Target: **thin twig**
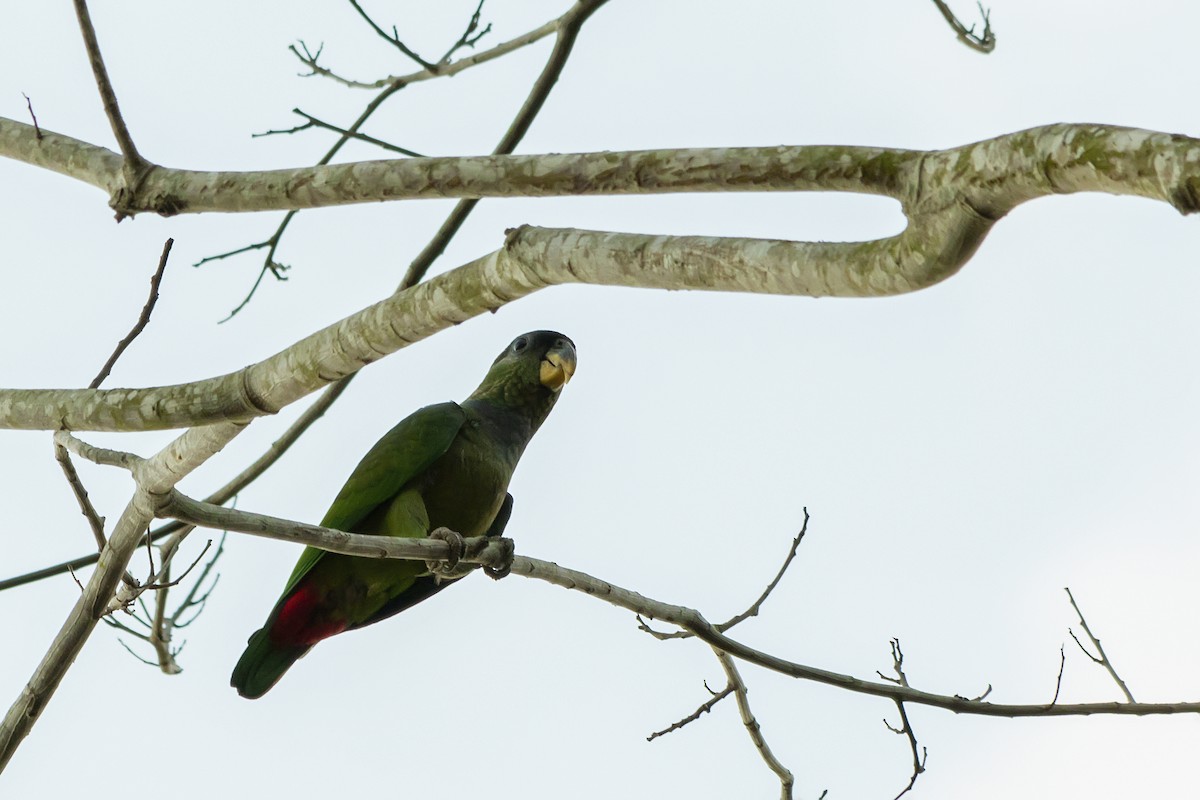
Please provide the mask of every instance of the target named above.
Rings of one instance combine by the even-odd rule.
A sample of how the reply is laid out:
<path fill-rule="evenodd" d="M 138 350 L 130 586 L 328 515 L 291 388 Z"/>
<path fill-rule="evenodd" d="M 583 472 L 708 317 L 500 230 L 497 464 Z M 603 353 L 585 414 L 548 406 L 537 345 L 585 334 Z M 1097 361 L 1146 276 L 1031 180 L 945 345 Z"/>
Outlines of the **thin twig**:
<path fill-rule="evenodd" d="M 1060 645 L 1060 667 L 1056 682 L 1056 689 L 1050 705 L 1056 705 L 1060 693 L 1065 667 L 1065 646 Z"/>
<path fill-rule="evenodd" d="M 116 96 L 99 48 L 97 37 L 87 6 L 86 0 L 73 0 L 89 61 L 105 112 L 125 160 L 125 170 L 128 187 L 131 191 L 135 189 L 137 180 L 149 165 L 139 153 L 121 114 Z"/>
<path fill-rule="evenodd" d="M 714 706 L 734 691 L 733 685 L 727 685 L 721 692 L 714 692 L 710 689 L 711 698 L 702 704 L 691 714 L 673 723 L 666 728 L 650 734 L 645 741 L 649 742 L 680 729 L 700 718 L 700 716 L 711 711 Z"/>
<path fill-rule="evenodd" d="M 253 139 L 273 135 L 289 135 L 313 128 L 320 128 L 328 130 L 368 143 L 386 150 L 399 153 L 406 156 L 422 158 L 427 156 L 410 149 L 404 148 L 365 134 L 350 131 L 319 119 L 297 108 L 293 108 L 293 113 L 304 118 L 306 122 L 288 129 L 273 129 L 251 135 Z"/>
<path fill-rule="evenodd" d="M 1086 650 L 1075 635 L 1073 631 L 1069 631 L 1082 651 L 1095 662 L 1105 667 L 1130 704 L 1136 702 L 1124 680 L 1119 675 L 1104 650 L 1099 639 L 1093 634 L 1084 617 L 1069 588 L 1065 588 L 1071 604 L 1078 616 L 1081 626 L 1099 653 L 1099 657 L 1094 656 Z"/>
<path fill-rule="evenodd" d="M 765 763 L 779 778 L 781 786 L 781 800 L 791 800 L 794 783 L 794 775 L 774 755 L 762 734 L 761 727 L 751 711 L 748 700 L 748 690 L 733 660 L 728 654 L 714 646 L 713 650 L 725 672 L 729 684 L 733 689 L 738 706 L 741 719 L 751 739 Z"/>
<path fill-rule="evenodd" d="M 397 48 L 405 55 L 427 70 L 436 72 L 436 65 L 425 60 L 405 45 L 400 39 L 394 25 L 391 36 L 379 26 L 365 11 L 356 0 L 350 0 L 351 4 L 359 14 L 378 35 Z"/>
<path fill-rule="evenodd" d="M 943 0 L 932 0 L 946 21 L 955 32 L 959 41 L 973 50 L 986 54 L 994 50 L 996 43 L 996 37 L 990 25 L 990 11 L 984 8 L 981 3 L 977 3 L 985 27 L 981 34 L 975 34 L 975 25 L 968 28 L 956 17 Z"/>
<path fill-rule="evenodd" d="M 22 91 L 22 95 L 26 101 L 28 110 L 34 127 L 36 140 L 40 142 L 43 138 L 43 135 L 40 129 L 38 121 L 32 107 L 31 98 Z"/>
<path fill-rule="evenodd" d="M 377 90 L 396 84 L 406 86 L 411 84 L 455 75 L 463 71 L 501 57 L 538 41 L 556 32 L 562 17 L 549 21 L 514 38 L 496 45 L 484 51 L 467 56 L 451 63 L 441 64 L 436 72 L 424 69 L 404 75 L 392 75 L 373 81 L 358 81 L 341 76 L 317 63 L 324 45 L 314 55 L 302 40 L 300 44 L 304 51 L 303 56 L 293 45 L 288 48 L 311 72 L 303 77 L 318 75 L 329 78 L 350 88 Z M 563 16 L 576 13 L 574 7 Z"/>
<path fill-rule="evenodd" d="M 105 623 L 135 637 L 151 646 L 157 658 L 154 662 L 137 655 L 127 644 L 122 643 L 138 660 L 157 667 L 165 674 L 173 675 L 183 671 L 176 658 L 184 646 L 173 647 L 174 632 L 194 622 L 203 611 L 207 599 L 215 587 L 216 578 L 198 598 L 197 594 L 204 585 L 211 571 L 223 552 L 225 540 L 224 533 L 214 555 L 208 560 L 185 597 L 173 612 L 168 612 L 169 589 L 180 584 L 204 557 L 212 543 L 211 539 L 185 572 L 175 580 L 170 577 L 171 562 L 181 540 L 192 527 L 188 526 L 183 531 L 175 533 L 163 547 L 162 564 L 157 574 L 151 576 L 138 594 L 136 599 L 147 619 L 134 612 L 130 616 L 148 630 L 145 634 L 134 630 L 109 615 L 102 618 Z M 144 603 L 144 592 L 148 590 L 155 590 L 155 609 L 152 614 Z M 195 608 L 194 613 L 185 621 L 180 621 L 186 611 Z"/>
<path fill-rule="evenodd" d="M 107 542 L 104 530 L 104 520 L 99 514 L 92 503 L 85 487 L 84 487 L 65 447 L 56 442 L 54 446 L 55 457 L 65 476 L 83 515 L 87 520 L 96 542 L 98 552 L 102 551 Z"/>
<path fill-rule="evenodd" d="M 760 595 L 745 611 L 713 627 L 722 632 L 727 631 L 741 622 L 753 616 L 757 616 L 762 606 L 781 580 L 796 556 L 799 547 L 807 531 L 807 527 L 810 517 L 805 506 L 803 510 L 804 518 L 801 529 L 792 541 L 788 554 L 776 575 Z M 645 620 L 638 616 L 637 620 L 639 629 L 660 640 L 688 638 L 693 634 L 683 630 L 666 632 L 651 628 Z"/>
<path fill-rule="evenodd" d="M 131 647 L 118 637 L 118 643 L 132 656 L 139 661 L 150 666 L 158 667 L 159 665 L 155 662 L 145 658 L 136 653 Z"/>
<path fill-rule="evenodd" d="M 194 266 L 199 266 L 209 261 L 217 260 L 251 250 L 267 247 L 268 251 L 260 272 L 250 290 L 244 298 L 222 322 L 228 321 L 243 309 L 255 295 L 265 275 L 269 271 L 279 280 L 285 280 L 283 273 L 289 267 L 276 261 L 274 256 L 285 230 L 298 211 L 292 210 L 287 212 L 274 234 L 264 242 L 242 248 L 219 255 L 205 258 L 195 263 Z M 396 84 L 387 87 L 372 100 L 356 120 L 316 164 L 319 166 L 328 164 L 341 148 L 388 98 L 403 88 L 403 84 Z"/>
<path fill-rule="evenodd" d="M 606 0 L 583 0 L 555 20 L 486 52 L 461 60 L 436 71 L 427 69 L 415 74 L 392 79 L 377 86 L 383 89 L 368 105 L 353 124 L 342 131 L 338 139 L 317 165 L 327 164 L 346 142 L 358 136 L 360 128 L 388 98 L 411 83 L 443 74 L 450 74 L 508 53 L 537 40 L 552 32 L 557 32 L 555 46 L 525 102 L 493 153 L 510 155 L 527 132 L 565 66 L 581 26 Z M 417 284 L 458 232 L 478 201 L 464 199 L 457 204 L 430 241 L 410 264 L 398 291 Z M 266 247 L 268 251 L 260 271 L 248 293 L 223 321 L 230 319 L 242 310 L 255 295 L 268 271 L 281 281 L 288 266 L 276 261 L 274 257 L 285 229 L 295 215 L 295 210 L 288 212 L 273 235 L 265 241 L 201 259 L 195 266 Z M 306 60 L 292 47 L 294 54 L 316 71 L 315 58 L 305 45 L 305 53 L 312 57 Z"/>
<path fill-rule="evenodd" d="M 168 675 L 179 674 L 182 670 L 175 661 L 171 646 L 171 632 L 167 619 L 166 607 L 169 594 L 170 578 L 170 562 L 166 560 L 159 574 L 169 583 L 156 592 L 155 609 L 149 642 L 155 651 L 158 667 L 163 673 Z"/>
<path fill-rule="evenodd" d="M 894 698 L 900 717 L 901 723 L 899 727 L 894 727 L 884 719 L 885 726 L 894 733 L 907 736 L 910 746 L 913 762 L 913 770 L 908 783 L 896 796 L 895 800 L 912 790 L 919 776 L 924 772 L 927 759 L 927 748 L 921 747 L 920 752 L 916 736 L 908 717 L 903 700 Z M 879 672 L 875 673 L 882 679 L 906 688 L 911 688 L 903 667 L 904 656 L 898 638 L 893 638 L 890 643 L 893 660 L 893 669 L 898 677 L 891 678 Z"/>
<path fill-rule="evenodd" d="M 145 588 L 159 591 L 175 587 L 180 584 L 197 565 L 207 552 L 213 541 L 209 539 L 200 553 L 179 578 L 172 580 L 169 577 L 170 560 L 165 562 L 154 582 L 147 585 Z"/>
<path fill-rule="evenodd" d="M 213 568 L 224 552 L 227 533 L 223 532 L 219 541 L 217 549 L 201 571 L 191 589 L 171 617 L 170 621 L 173 627 L 185 627 L 178 623 L 184 612 L 191 607 L 203 605 L 215 587 L 219 574 L 214 578 L 213 582 L 203 594 L 197 597 L 197 593 L 204 584 Z M 194 621 L 195 617 L 191 617 L 187 624 Z"/>
<path fill-rule="evenodd" d="M 439 69 L 450 62 L 450 60 L 457 51 L 465 47 L 473 48 L 479 41 L 491 31 L 492 27 L 489 22 L 479 33 L 475 33 L 480 23 L 482 10 L 485 0 L 480 0 L 463 33 L 453 45 L 446 51 L 438 62 Z"/>
<path fill-rule="evenodd" d="M 810 517 L 806 507 L 802 510 L 804 518 L 801 529 L 793 539 L 789 552 L 776 575 L 752 605 L 743 612 L 716 626 L 718 630 L 725 632 L 750 617 L 757 616 L 762 606 L 779 583 L 795 558 L 799 547 L 807 531 L 807 527 Z"/>
<path fill-rule="evenodd" d="M 173 238 L 168 238 L 164 244 L 156 270 L 150 281 L 150 289 L 149 296 L 142 310 L 138 319 L 127 336 L 120 341 L 111 355 L 89 386 L 94 389 L 99 387 L 110 373 L 113 366 L 131 343 L 144 329 L 148 323 L 159 296 L 159 289 L 173 244 Z"/>
<path fill-rule="evenodd" d="M 97 375 L 89 384 L 89 388 L 99 388 L 117 361 L 132 342 L 146 327 L 159 296 L 158 291 L 174 239 L 167 238 L 155 272 L 151 279 L 149 297 L 129 334 L 120 341 Z M 54 446 L 56 459 L 63 471 L 83 514 L 88 521 L 97 544 L 97 554 L 101 553 L 107 543 L 104 531 L 104 521 L 95 509 L 62 441 L 56 439 Z M 123 573 L 123 580 L 127 587 L 137 587 L 137 582 L 127 570 Z M 73 438 L 67 433 L 64 438 Z M 83 15 L 87 13 L 84 4 Z"/>

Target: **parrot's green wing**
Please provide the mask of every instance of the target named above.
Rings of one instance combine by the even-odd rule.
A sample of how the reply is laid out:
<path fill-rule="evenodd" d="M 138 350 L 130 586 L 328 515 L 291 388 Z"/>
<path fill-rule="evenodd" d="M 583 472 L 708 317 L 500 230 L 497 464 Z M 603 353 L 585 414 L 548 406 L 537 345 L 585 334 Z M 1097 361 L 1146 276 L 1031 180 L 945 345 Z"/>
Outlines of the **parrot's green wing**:
<path fill-rule="evenodd" d="M 404 485 L 424 472 L 447 451 L 463 424 L 466 415 L 456 402 L 447 402 L 421 408 L 403 420 L 379 440 L 353 471 L 321 522 L 321 526 L 352 532 L 355 526 L 380 505 L 396 496 Z M 286 597 L 327 551 L 307 546 L 291 574 L 282 596 Z"/>

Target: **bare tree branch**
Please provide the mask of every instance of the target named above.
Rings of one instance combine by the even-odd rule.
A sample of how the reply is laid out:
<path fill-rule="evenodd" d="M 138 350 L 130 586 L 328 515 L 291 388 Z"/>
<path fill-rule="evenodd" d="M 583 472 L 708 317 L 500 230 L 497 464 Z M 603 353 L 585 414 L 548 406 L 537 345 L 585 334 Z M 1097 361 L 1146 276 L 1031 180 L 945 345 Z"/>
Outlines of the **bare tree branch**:
<path fill-rule="evenodd" d="M 990 25 L 990 11 L 984 8 L 981 2 L 977 4 L 984 26 L 982 34 L 976 34 L 974 24 L 969 29 L 956 17 L 943 0 L 933 0 L 935 5 L 946 21 L 955 32 L 959 41 L 971 49 L 986 54 L 994 50 L 996 43 L 996 37 Z"/>
<path fill-rule="evenodd" d="M 243 420 L 278 411 L 285 404 L 419 339 L 550 285 L 572 283 L 824 296 L 881 296 L 908 293 L 937 283 L 955 274 L 1002 215 L 1035 196 L 1089 190 L 1144 196 L 1170 202 L 1183 213 L 1200 209 L 1200 139 L 1101 126 L 1049 126 L 937 153 L 834 147 L 658 152 L 663 181 L 674 189 L 727 186 L 729 163 L 740 164 L 737 188 L 818 188 L 880 193 L 901 198 L 911 224 L 897 236 L 863 242 L 802 242 L 690 236 L 657 236 L 521 227 L 510 231 L 504 248 L 377 304 L 311 336 L 288 350 L 240 372 L 181 386 L 80 395 L 79 390 L 0 390 L 0 427 L 141 430 L 225 420 Z M 655 161 L 650 153 L 579 156 L 597 191 L 633 191 L 647 181 L 626 171 Z M 458 161 L 508 171 L 535 170 L 540 157 L 495 156 Z M 536 183 L 545 191 L 570 192 L 565 177 L 531 173 L 511 180 L 524 191 Z M 455 191 L 469 194 L 472 180 L 445 159 L 409 160 L 396 167 L 442 164 L 465 181 Z M 493 182 L 479 173 L 479 185 Z M 683 153 L 697 159 L 688 166 Z"/>
<path fill-rule="evenodd" d="M 150 281 L 150 293 L 137 321 L 126 337 L 120 341 L 111 355 L 88 387 L 93 389 L 98 388 L 109 375 L 113 366 L 132 342 L 144 329 L 148 323 L 159 296 L 159 289 L 174 240 L 169 237 L 164 244 L 156 270 Z"/>
<path fill-rule="evenodd" d="M 793 794 L 794 776 L 774 755 L 762 734 L 761 727 L 751 711 L 748 700 L 748 690 L 732 658 L 726 652 L 714 647 L 713 650 L 726 674 L 729 686 L 733 688 L 742 722 L 764 762 L 778 776 L 781 786 L 781 800 L 791 800 Z"/>
<path fill-rule="evenodd" d="M 399 153 L 406 156 L 422 158 L 426 156 L 412 150 L 395 145 L 362 133 L 349 131 L 319 119 L 305 112 L 298 108 L 294 108 L 291 112 L 305 119 L 305 123 L 289 129 L 268 130 L 261 133 L 252 134 L 252 138 L 257 138 L 274 135 L 287 135 L 314 128 L 326 129 L 340 134 L 344 136 L 368 143 L 386 150 Z M 205 260 L 212 259 L 202 259 L 201 264 Z"/>
<path fill-rule="evenodd" d="M 803 509 L 804 518 L 801 529 L 792 541 L 789 552 L 777 573 L 757 599 L 744 611 L 724 622 L 714 626 L 718 631 L 725 632 L 749 618 L 758 615 L 762 606 L 779 583 L 796 556 L 799 547 L 807 531 L 808 522 L 810 518 L 806 508 Z M 660 640 L 688 638 L 693 635 L 686 631 L 674 631 L 666 632 L 653 629 L 642 618 L 637 618 L 639 629 Z"/>
<path fill-rule="evenodd" d="M 537 31 L 557 32 L 555 46 L 528 97 L 494 151 L 495 155 L 512 153 L 543 106 L 566 63 L 582 25 L 606 0 L 579 0 L 569 11 Z M 398 291 L 416 284 L 457 233 L 474 207 L 476 200 L 464 200 L 457 204 L 432 239 L 410 265 Z M 351 138 L 362 139 L 392 149 L 398 149 L 360 133 L 359 129 L 387 98 L 422 75 L 433 77 L 447 73 L 440 64 L 437 70 L 429 70 L 385 83 L 383 92 L 373 100 L 350 128 L 344 130 L 309 118 L 309 122 L 340 132 L 340 137 L 319 164 L 325 164 Z M 265 247 L 269 248 L 263 266 L 248 294 L 230 313 L 226 320 L 240 312 L 254 296 L 268 271 L 282 281 L 288 266 L 277 262 L 274 257 L 284 232 L 296 213 L 294 209 L 286 215 L 273 235 L 264 242 L 202 259 L 196 265 Z M 449 50 L 443 61 L 466 43 L 477 22 L 481 2 L 465 32 Z M 520 41 L 522 45 L 536 40 L 540 35 Z M 311 59 L 316 70 L 316 56 Z M 511 52 L 513 48 L 496 53 Z M 411 151 L 399 150 L 415 156 Z M 309 126 L 298 126 L 298 130 Z"/>
<path fill-rule="evenodd" d="M 1013 704 L 991 703 L 956 695 L 941 695 L 909 687 L 870 681 L 797 663 L 754 649 L 721 633 L 695 609 L 665 603 L 575 570 L 525 556 L 515 556 L 511 574 L 522 575 L 585 594 L 637 614 L 669 623 L 690 631 L 699 639 L 739 660 L 754 664 L 793 678 L 821 683 L 854 692 L 940 708 L 957 713 L 1011 718 L 1024 717 L 1078 716 L 1097 714 L 1138 716 L 1200 713 L 1200 702 L 1150 703 Z"/>
<path fill-rule="evenodd" d="M 493 152 L 494 155 L 512 154 L 528 131 L 565 67 L 583 24 L 608 0 L 587 0 L 579 2 L 556 22 L 557 32 L 554 48 L 521 108 Z M 432 239 L 412 261 L 400 285 L 400 289 L 408 288 L 421 280 L 463 225 L 479 200 L 465 199 L 457 203 Z"/>
<path fill-rule="evenodd" d="M 1062 680 L 1065 668 L 1065 647 L 1060 645 L 1060 668 L 1057 676 L 1055 693 L 1050 705 L 1056 705 L 1061 689 Z"/>
<path fill-rule="evenodd" d="M 73 0 L 89 61 L 105 112 L 124 157 L 123 168 L 128 190 L 131 194 L 137 192 L 137 184 L 151 166 L 139 153 L 121 114 L 115 93 L 100 51 L 97 38 L 85 0 Z M 124 216 L 118 208 L 118 222 Z"/>
<path fill-rule="evenodd" d="M 552 32 L 559 31 L 554 49 L 529 96 L 498 146 L 496 152 L 511 152 L 527 131 L 565 64 L 581 26 L 605 0 L 590 0 L 577 4 L 562 17 L 527 34 L 473 58 L 472 64 L 481 63 L 530 43 Z M 209 503 L 222 504 L 260 475 L 317 419 L 334 403 L 353 378 L 353 373 L 329 387 L 319 400 L 307 410 L 264 455 L 221 489 L 206 498 Z M 408 288 L 420 280 L 434 260 L 440 254 L 474 207 L 475 201 L 465 201 L 457 205 L 433 239 L 410 266 L 400 289 Z M 61 574 L 96 562 L 98 555 L 89 555 L 0 581 L 0 591 Z M 274 254 L 284 231 L 295 213 L 290 211 L 270 240 L 228 253 L 203 259 L 197 264 L 264 247 L 268 248 L 266 268 L 287 269 L 274 261 Z M 179 523 L 171 523 L 150 534 L 151 542 L 180 528 Z M 344 142 L 344 138 L 324 157 L 326 163 Z M 230 315 L 236 314 L 253 295 L 254 289 Z M 364 123 L 368 115 L 361 115 L 355 126 Z M 381 102 L 378 98 L 368 110 L 372 112 Z M 256 289 L 265 274 L 265 269 L 254 284 Z M 411 76 L 404 83 L 414 82 L 415 78 Z M 352 129 L 343 134 L 353 135 Z"/>
<path fill-rule="evenodd" d="M 899 727 L 893 727 L 884 719 L 885 726 L 894 733 L 907 736 L 913 758 L 913 770 L 908 783 L 894 799 L 898 799 L 912 790 L 919 776 L 924 772 L 928 754 L 926 748 L 918 749 L 919 745 L 902 700 L 895 700 L 901 723 Z M 893 638 L 890 643 L 894 669 L 897 678 L 890 678 L 877 671 L 880 678 L 904 687 L 911 686 L 903 669 L 904 656 L 898 638 Z"/>
<path fill-rule="evenodd" d="M 1073 716 L 1096 714 L 1131 715 L 1152 715 L 1200 713 L 1200 702 L 1158 703 L 1011 704 L 989 703 L 979 698 L 937 694 L 902 685 L 874 682 L 793 662 L 749 647 L 721 633 L 695 609 L 664 603 L 578 571 L 530 557 L 515 556 L 510 572 L 583 593 L 637 614 L 684 628 L 701 640 L 735 658 L 798 679 L 817 682 L 868 695 L 941 708 L 958 713 L 987 716 L 1014 717 Z M 235 531 L 302 544 L 342 554 L 374 558 L 399 558 L 413 560 L 444 560 L 450 557 L 450 545 L 438 539 L 412 539 L 349 533 L 268 516 L 203 504 L 174 491 L 161 494 L 156 514 L 181 518 L 195 525 Z M 499 566 L 505 549 L 494 537 L 466 537 L 462 562 Z"/>
<path fill-rule="evenodd" d="M 97 552 L 101 552 L 106 544 L 106 538 L 104 530 L 104 520 L 96 510 L 69 456 L 68 452 L 64 446 L 56 442 L 54 446 L 55 456 L 64 474 L 83 515 L 87 520 L 97 545 Z"/>
<path fill-rule="evenodd" d="M 277 461 L 314 422 L 319 420 L 354 378 L 353 374 L 329 386 L 321 396 L 254 462 L 219 489 L 206 497 L 204 501 L 211 504 L 222 505 L 255 480 Z M 13 588 L 47 578 L 68 573 L 76 569 L 95 564 L 99 557 L 97 552 L 0 581 L 0 591 Z M 182 523 L 172 521 L 151 532 L 149 536 L 150 541 L 156 541 L 185 527 Z"/>
<path fill-rule="evenodd" d="M 734 685 L 728 685 L 718 693 L 709 689 L 711 696 L 709 700 L 699 706 L 696 711 L 670 725 L 666 728 L 653 733 L 648 736 L 645 741 L 649 742 L 678 730 L 699 719 L 704 713 L 709 713 L 717 703 L 734 692 Z M 708 688 L 706 683 L 704 688 Z"/>
<path fill-rule="evenodd" d="M 247 533 L 268 538 L 316 547 L 340 554 L 370 558 L 396 558 L 421 561 L 446 560 L 451 557 L 451 545 L 437 538 L 421 539 L 356 534 L 203 503 L 174 491 L 162 496 L 156 514 L 161 517 L 171 517 L 196 526 Z M 507 547 L 497 537 L 464 537 L 464 551 L 459 560 L 463 563 L 484 565 L 498 568 L 503 566 L 508 553 Z"/>
<path fill-rule="evenodd" d="M 102 616 L 107 613 L 121 578 L 154 512 L 155 496 L 170 490 L 173 485 L 214 454 L 241 431 L 243 426 L 226 423 L 190 429 L 153 457 L 138 465 L 135 474 L 138 487 L 115 526 L 105 548 L 103 562 L 92 575 L 83 593 L 31 677 L 0 723 L 0 772 L 5 767 L 31 729 Z"/>
<path fill-rule="evenodd" d="M 479 30 L 482 10 L 485 0 L 480 0 L 460 37 L 448 49 L 438 61 L 439 68 L 443 65 L 447 64 L 456 52 L 465 47 L 473 48 L 479 41 L 491 31 L 491 23 L 487 24 L 483 29 Z"/>
<path fill-rule="evenodd" d="M 42 138 L 41 131 L 35 114 L 32 105 L 31 98 L 22 91 L 22 95 L 26 101 L 28 110 L 34 127 L 35 135 L 36 140 L 40 142 Z"/>
<path fill-rule="evenodd" d="M 1099 639 L 1093 634 L 1084 617 L 1069 588 L 1065 588 L 1072 606 L 1079 618 L 1081 626 L 1098 652 L 1099 657 L 1091 655 L 1075 635 L 1073 631 L 1069 631 L 1079 647 L 1091 660 L 1105 668 L 1126 698 L 1129 703 L 1134 703 L 1135 701 L 1126 683 L 1119 675 L 1104 650 Z"/>
<path fill-rule="evenodd" d="M 468 69 L 501 57 L 538 41 L 557 31 L 561 18 L 547 22 L 517 37 L 461 59 L 439 66 L 437 72 L 425 69 L 405 75 L 392 76 L 369 82 L 357 81 L 343 77 L 318 64 L 321 48 L 314 55 L 302 41 L 303 55 L 293 46 L 288 47 L 292 53 L 312 71 L 307 76 L 317 75 L 328 78 L 351 88 L 375 90 L 398 84 L 404 86 L 438 78 L 449 77 Z M 577 3 L 567 14 L 576 13 L 577 7 L 588 3 Z"/>
<path fill-rule="evenodd" d="M 356 0 L 348 0 L 358 13 L 379 36 L 394 46 L 406 56 L 421 66 L 425 70 L 436 72 L 437 65 L 422 58 L 401 41 L 394 25 L 390 35 L 379 26 L 374 20 L 360 5 Z"/>

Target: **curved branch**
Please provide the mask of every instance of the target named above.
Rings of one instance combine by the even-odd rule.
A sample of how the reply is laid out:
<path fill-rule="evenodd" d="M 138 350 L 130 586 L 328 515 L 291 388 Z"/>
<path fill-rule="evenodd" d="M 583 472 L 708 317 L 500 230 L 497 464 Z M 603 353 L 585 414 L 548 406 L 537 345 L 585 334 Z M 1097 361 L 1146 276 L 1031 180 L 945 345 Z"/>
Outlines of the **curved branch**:
<path fill-rule="evenodd" d="M 162 214 L 306 209 L 387 200 L 502 197 L 541 197 L 749 191 L 839 191 L 877 194 L 897 198 L 911 216 L 927 207 L 962 202 L 992 220 L 1031 197 L 1082 191 L 1099 191 L 1165 200 L 1187 214 L 1200 207 L 1200 139 L 1116 126 L 1057 124 L 1025 130 L 947 150 L 929 151 L 826 145 L 637 151 L 539 155 L 505 155 L 369 161 L 254 172 L 204 172 L 157 167 L 146 177 L 137 196 L 124 204 L 123 212 L 153 211 Z M 59 171 L 109 191 L 116 185 L 120 155 L 46 130 L 39 146 L 33 126 L 0 117 L 0 155 Z"/>
<path fill-rule="evenodd" d="M 899 198 L 909 218 L 909 226 L 896 236 L 871 241 L 841 243 L 682 236 L 654 236 L 524 227 L 509 232 L 505 248 L 373 305 L 242 371 L 188 384 L 150 389 L 84 390 L 11 390 L 0 392 L 0 427 L 39 429 L 147 430 L 223 421 L 241 421 L 276 412 L 297 399 L 415 341 L 553 284 L 573 283 L 820 296 L 866 297 L 910 293 L 953 275 L 973 253 L 996 220 L 1024 201 L 1051 194 L 1094 190 L 1165 200 L 1186 214 L 1200 208 L 1200 140 L 1126 128 L 1063 125 L 1034 129 L 950 150 L 927 153 L 846 147 L 766 148 L 599 154 L 570 157 L 504 156 L 400 162 L 400 166 L 440 165 L 456 174 L 457 191 L 469 195 L 465 163 L 479 186 L 492 185 L 498 192 L 573 193 L 699 189 L 826 190 L 870 192 Z M 542 168 L 556 164 L 566 171 L 573 157 L 581 170 L 567 175 Z"/>

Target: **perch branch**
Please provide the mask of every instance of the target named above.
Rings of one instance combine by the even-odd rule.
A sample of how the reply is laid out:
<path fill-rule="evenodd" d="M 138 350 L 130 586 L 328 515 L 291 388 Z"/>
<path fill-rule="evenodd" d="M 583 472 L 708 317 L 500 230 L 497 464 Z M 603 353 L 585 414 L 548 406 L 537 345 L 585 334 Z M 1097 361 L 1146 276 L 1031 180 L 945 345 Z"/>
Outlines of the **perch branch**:
<path fill-rule="evenodd" d="M 419 561 L 448 559 L 451 555 L 450 544 L 440 539 L 414 539 L 356 534 L 203 503 L 176 492 L 162 496 L 156 515 L 177 519 L 199 527 L 241 532 L 273 539 L 316 547 L 339 554 L 371 558 L 396 558 Z M 508 547 L 494 537 L 468 537 L 464 540 L 464 552 L 460 559 L 462 563 L 486 565 L 496 568 L 503 567 Z"/>
<path fill-rule="evenodd" d="M 1156 703 L 1010 704 L 992 703 L 956 695 L 942 695 L 892 683 L 879 683 L 797 663 L 754 649 L 721 633 L 696 610 L 655 600 L 576 570 L 525 556 L 514 556 L 511 572 L 589 595 L 623 609 L 687 629 L 704 642 L 740 660 L 792 677 L 887 699 L 937 707 L 957 713 L 1004 717 L 1076 716 L 1093 714 L 1148 715 L 1200 713 L 1200 702 Z M 263 515 L 206 505 L 174 491 L 162 494 L 155 513 L 181 518 L 194 525 L 242 532 L 311 546 L 347 555 L 418 560 L 441 560 L 450 557 L 450 546 L 438 539 L 402 540 L 394 537 L 353 534 Z M 467 537 L 463 562 L 496 565 L 506 548 L 489 537 Z"/>

